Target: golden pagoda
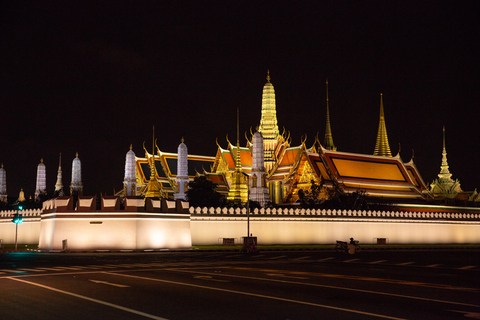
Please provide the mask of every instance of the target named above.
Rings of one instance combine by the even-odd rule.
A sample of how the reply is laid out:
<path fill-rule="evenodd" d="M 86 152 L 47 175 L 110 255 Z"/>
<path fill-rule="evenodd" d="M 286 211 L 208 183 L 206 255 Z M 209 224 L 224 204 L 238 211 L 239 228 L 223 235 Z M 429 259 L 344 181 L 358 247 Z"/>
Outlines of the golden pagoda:
<path fill-rule="evenodd" d="M 145 195 L 146 198 L 160 198 L 162 193 L 161 191 L 161 187 L 159 183 L 156 178 L 156 171 L 154 155 L 154 148 L 155 142 L 154 133 L 153 134 L 152 149 L 152 153 L 151 162 L 149 159 L 150 170 L 151 174 L 150 175 L 150 179 L 148 183 Z M 144 146 L 146 157 L 148 160 L 148 155 L 147 151 Z M 154 132 L 154 128 L 153 127 L 153 132 Z"/>
<path fill-rule="evenodd" d="M 385 122 L 383 102 L 383 95 L 381 92 L 380 97 L 380 117 L 378 130 L 375 148 L 374 151 L 374 155 L 377 156 L 381 156 L 392 157 L 392 156 L 389 145 L 388 139 Z"/>
<path fill-rule="evenodd" d="M 432 182 L 430 186 L 430 191 L 434 199 L 443 200 L 456 198 L 457 194 L 463 192 L 460 186 L 460 183 L 458 179 L 454 180 L 451 178 L 452 174 L 450 173 L 447 159 L 447 155 L 445 141 L 445 127 L 443 127 L 443 145 L 442 156 L 441 169 L 437 179 Z"/>
<path fill-rule="evenodd" d="M 277 123 L 276 108 L 275 91 L 270 79 L 269 69 L 267 72 L 267 82 L 264 86 L 262 96 L 262 105 L 260 125 L 258 131 L 261 133 L 264 140 L 264 158 L 265 168 L 267 172 L 271 171 L 276 162 L 276 149 L 282 137 L 279 133 L 278 125 Z"/>
<path fill-rule="evenodd" d="M 328 78 L 326 81 L 326 128 L 325 132 L 324 145 L 325 149 L 333 151 L 337 150 L 336 146 L 334 144 L 333 139 L 330 122 L 329 108 L 328 89 Z"/>
<path fill-rule="evenodd" d="M 237 145 L 235 157 L 235 170 L 232 175 L 231 183 L 227 198 L 227 200 L 232 202 L 237 205 L 242 205 L 246 203 L 248 199 L 248 189 L 242 169 L 242 166 L 240 154 L 239 131 L 239 111 L 237 107 Z"/>

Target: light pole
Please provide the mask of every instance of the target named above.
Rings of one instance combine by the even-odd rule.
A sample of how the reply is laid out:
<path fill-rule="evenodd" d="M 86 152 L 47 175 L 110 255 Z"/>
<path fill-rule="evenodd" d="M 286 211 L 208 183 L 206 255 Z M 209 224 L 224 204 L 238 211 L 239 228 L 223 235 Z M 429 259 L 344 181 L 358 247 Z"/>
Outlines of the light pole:
<path fill-rule="evenodd" d="M 16 214 L 12 214 L 12 222 L 14 222 L 16 226 L 15 239 L 15 251 L 17 251 L 17 246 L 18 228 L 18 224 L 21 224 L 23 221 L 22 214 L 18 213 L 24 208 L 21 206 L 19 206 Z"/>

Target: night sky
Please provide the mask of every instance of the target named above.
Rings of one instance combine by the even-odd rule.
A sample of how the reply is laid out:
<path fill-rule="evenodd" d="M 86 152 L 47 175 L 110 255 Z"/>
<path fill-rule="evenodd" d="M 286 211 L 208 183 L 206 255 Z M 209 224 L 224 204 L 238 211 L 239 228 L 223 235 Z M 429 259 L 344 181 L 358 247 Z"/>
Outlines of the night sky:
<path fill-rule="evenodd" d="M 325 128 L 325 78 L 329 81 L 330 116 L 334 141 L 340 151 L 373 154 L 379 119 L 379 96 L 383 93 L 387 130 L 392 153 L 396 154 L 401 142 L 401 158 L 408 163 L 415 149 L 415 162 L 427 184 L 436 178 L 440 170 L 442 146 L 442 125 L 446 127 L 448 160 L 453 178 L 460 180 L 464 191 L 480 187 L 479 157 L 480 153 L 479 102 L 480 75 L 479 30 L 480 1 L 91 1 L 1 1 L 0 8 L 0 160 L 7 172 L 7 189 L 9 196 L 17 196 L 22 186 L 27 197 L 34 194 L 37 165 L 42 157 L 47 167 L 47 189 L 52 192 L 55 185 L 59 153 L 62 153 L 63 181 L 66 191 L 71 180 L 71 165 L 77 151 L 82 163 L 82 177 L 85 195 L 111 194 L 122 187 L 126 153 L 131 143 L 137 156 L 144 157 L 143 142 L 151 150 L 153 125 L 159 148 L 166 152 L 175 152 L 183 136 L 190 154 L 215 156 L 217 137 L 221 146 L 227 147 L 226 134 L 232 142 L 236 142 L 236 108 L 240 109 L 241 146 L 245 144 L 244 132 L 256 127 L 260 120 L 262 91 L 268 68 L 276 93 L 278 125 L 291 133 L 292 145 L 300 144 L 302 135 L 307 135 L 307 146 L 311 146 L 318 131 L 322 142 Z"/>

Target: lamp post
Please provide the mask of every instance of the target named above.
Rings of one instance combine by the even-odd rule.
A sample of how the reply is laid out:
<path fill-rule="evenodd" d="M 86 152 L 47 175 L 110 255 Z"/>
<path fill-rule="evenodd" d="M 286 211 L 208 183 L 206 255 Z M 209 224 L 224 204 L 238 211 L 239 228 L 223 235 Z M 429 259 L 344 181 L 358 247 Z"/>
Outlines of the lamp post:
<path fill-rule="evenodd" d="M 23 219 L 22 214 L 18 213 L 24 208 L 21 206 L 19 206 L 16 214 L 12 214 L 12 222 L 14 222 L 16 226 L 15 239 L 15 251 L 17 251 L 17 247 L 18 229 L 18 224 L 22 223 L 23 221 Z"/>

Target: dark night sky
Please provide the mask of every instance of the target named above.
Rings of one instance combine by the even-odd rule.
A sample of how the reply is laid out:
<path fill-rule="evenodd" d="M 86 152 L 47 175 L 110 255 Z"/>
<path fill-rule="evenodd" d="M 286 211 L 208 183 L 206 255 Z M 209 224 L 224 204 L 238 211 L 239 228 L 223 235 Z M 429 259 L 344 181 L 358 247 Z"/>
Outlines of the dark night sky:
<path fill-rule="evenodd" d="M 216 138 L 226 148 L 226 134 L 235 142 L 236 128 L 236 108 L 240 109 L 241 133 L 257 125 L 260 119 L 262 89 L 268 68 L 276 91 L 278 125 L 291 132 L 294 145 L 298 145 L 302 135 L 307 134 L 307 145 L 311 146 L 318 131 L 322 142 L 325 128 L 325 78 L 329 80 L 330 112 L 334 141 L 340 151 L 373 154 L 378 125 L 379 97 L 383 92 L 388 135 L 392 151 L 395 155 L 401 142 L 401 156 L 406 163 L 415 149 L 415 163 L 428 184 L 440 171 L 442 144 L 442 125 L 446 126 L 448 159 L 453 177 L 459 179 L 464 190 L 480 189 L 478 107 L 480 82 L 479 25 L 480 1 L 211 1 L 3 1 L 0 5 L 0 160 L 7 172 L 7 192 L 15 197 L 23 186 L 27 196 L 34 193 L 37 164 L 43 156 L 47 169 L 47 188 L 53 192 L 58 164 L 58 153 L 62 152 L 63 182 L 66 190 L 71 181 L 71 164 L 77 150 L 82 162 L 82 178 L 86 195 L 111 193 L 122 186 L 125 155 L 131 143 L 137 156 L 143 156 L 142 142 L 151 147 L 153 124 L 160 150 L 174 153 L 183 136 L 191 154 L 216 155 Z"/>

